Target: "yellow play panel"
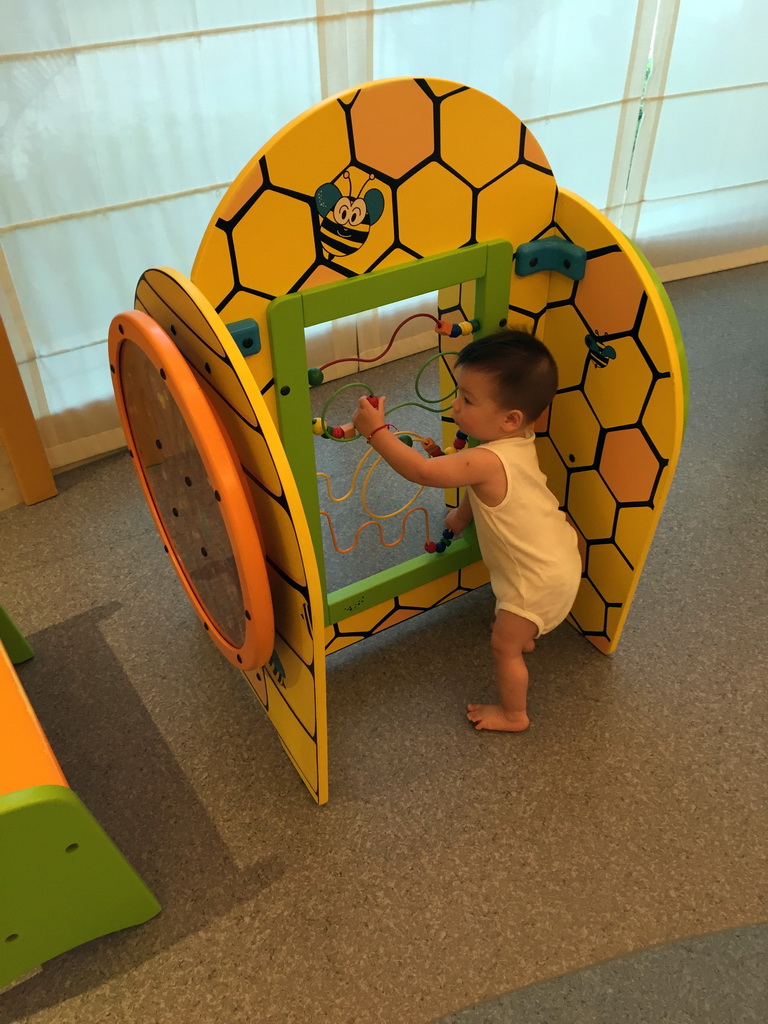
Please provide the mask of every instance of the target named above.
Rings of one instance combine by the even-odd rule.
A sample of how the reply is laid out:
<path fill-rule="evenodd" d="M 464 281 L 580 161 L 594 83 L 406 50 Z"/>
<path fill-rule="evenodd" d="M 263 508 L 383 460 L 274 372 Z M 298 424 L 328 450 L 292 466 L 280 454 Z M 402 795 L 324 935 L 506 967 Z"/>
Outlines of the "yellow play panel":
<path fill-rule="evenodd" d="M 576 283 L 551 273 L 553 294 L 543 315 L 541 337 L 558 361 L 561 385 L 539 439 L 540 461 L 555 492 L 579 533 L 585 574 L 569 620 L 604 653 L 615 651 L 676 467 L 684 431 L 687 389 L 685 359 L 677 323 L 660 281 L 629 240 L 596 209 L 576 195 L 560 189 L 553 233 L 577 242 L 587 250 L 585 276 Z"/>
<path fill-rule="evenodd" d="M 508 238 L 514 245 L 531 240 L 552 222 L 557 191 L 553 173 L 531 133 L 513 113 L 491 97 L 456 83 L 427 79 L 396 79 L 372 83 L 340 94 L 302 114 L 267 143 L 244 168 L 221 201 L 203 237 L 190 277 L 228 323 L 252 318 L 259 326 L 262 350 L 248 359 L 248 368 L 276 419 L 271 350 L 280 340 L 270 337 L 267 309 L 273 298 L 435 255 L 477 242 Z M 344 208 L 360 201 L 370 206 L 372 192 L 381 197 L 375 209 L 355 225 L 344 219 Z M 542 294 L 542 283 L 528 279 L 523 293 Z M 332 235 L 348 250 L 329 250 L 327 239 Z M 328 206 L 328 193 L 337 196 L 338 213 Z M 489 125 L 487 137 L 477 126 Z"/>
<path fill-rule="evenodd" d="M 332 596 L 325 592 L 304 331 L 309 326 L 437 290 L 437 316 L 452 324 L 476 320 L 479 333 L 489 333 L 505 322 L 533 331 L 552 349 L 560 369 L 560 391 L 538 427 L 540 463 L 580 536 L 585 576 L 570 621 L 606 654 L 615 648 L 670 484 L 681 445 L 686 391 L 685 363 L 674 316 L 656 276 L 627 239 L 586 202 L 558 187 L 545 156 L 528 128 L 502 104 L 477 90 L 446 80 L 402 78 L 370 83 L 324 101 L 287 125 L 252 158 L 220 202 L 201 241 L 189 281 L 167 267 L 146 271 L 137 287 L 136 308 L 154 321 L 183 357 L 235 457 L 245 497 L 264 558 L 266 582 L 260 584 L 274 611 L 274 652 L 245 672 L 302 779 L 320 804 L 328 795 L 325 693 L 325 656 L 488 582 L 473 539 L 459 542 L 437 562 L 425 557 Z M 451 356 L 440 356 L 441 394 L 453 386 Z M 241 540 L 230 538 L 241 580 L 247 574 Z M 444 417 L 442 445 L 450 443 L 456 428 Z M 469 338 L 450 338 L 442 351 L 457 351 Z M 248 324 L 248 348 L 238 341 L 241 324 Z"/>
<path fill-rule="evenodd" d="M 136 288 L 135 306 L 154 321 L 173 342 L 189 368 L 236 455 L 239 473 L 223 486 L 215 505 L 224 508 L 238 498 L 240 491 L 253 515 L 257 540 L 228 531 L 237 562 L 249 571 L 263 548 L 266 574 L 252 584 L 247 623 L 250 628 L 269 608 L 274 620 L 274 642 L 261 661 L 243 672 L 270 717 L 300 776 L 319 803 L 327 799 L 327 741 L 322 591 L 304 511 L 274 423 L 229 331 L 203 294 L 179 273 L 167 267 L 145 271 Z M 182 478 L 178 486 L 179 502 L 189 489 Z"/>

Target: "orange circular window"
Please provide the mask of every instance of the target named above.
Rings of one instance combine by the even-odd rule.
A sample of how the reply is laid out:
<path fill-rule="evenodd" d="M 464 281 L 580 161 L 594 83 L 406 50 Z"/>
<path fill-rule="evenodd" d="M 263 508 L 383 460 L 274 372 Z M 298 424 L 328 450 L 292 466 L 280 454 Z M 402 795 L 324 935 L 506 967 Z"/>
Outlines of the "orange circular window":
<path fill-rule="evenodd" d="M 269 660 L 274 647 L 274 616 L 263 549 L 254 510 L 239 461 L 215 411 L 179 349 L 161 327 L 144 312 L 132 311 L 116 315 L 109 330 L 109 353 L 115 393 L 130 452 L 146 498 L 168 554 L 199 617 L 219 648 L 234 665 L 246 670 L 259 668 Z"/>

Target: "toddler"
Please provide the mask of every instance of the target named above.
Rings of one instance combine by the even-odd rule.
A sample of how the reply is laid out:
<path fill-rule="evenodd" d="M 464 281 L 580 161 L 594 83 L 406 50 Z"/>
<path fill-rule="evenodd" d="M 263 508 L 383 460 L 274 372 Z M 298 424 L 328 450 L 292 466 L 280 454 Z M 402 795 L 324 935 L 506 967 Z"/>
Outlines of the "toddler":
<path fill-rule="evenodd" d="M 557 389 L 557 366 L 546 346 L 530 334 L 515 330 L 504 330 L 469 343 L 457 356 L 454 372 L 458 386 L 451 413 L 458 429 L 480 444 L 438 458 L 426 458 L 389 432 L 385 419 L 385 398 L 381 398 L 377 409 L 362 397 L 352 419 L 355 427 L 395 471 L 416 484 L 443 488 L 466 487 L 459 506 L 447 512 L 446 527 L 458 536 L 474 518 L 483 559 L 488 568 L 497 606 L 491 641 L 499 696 L 499 704 L 468 704 L 468 717 L 478 729 L 521 731 L 528 727 L 527 704 L 528 673 L 523 654 L 533 650 L 535 639 L 555 628 L 569 613 L 579 585 L 582 569 L 576 535 L 549 489 L 537 459 L 532 425 L 550 404 Z"/>

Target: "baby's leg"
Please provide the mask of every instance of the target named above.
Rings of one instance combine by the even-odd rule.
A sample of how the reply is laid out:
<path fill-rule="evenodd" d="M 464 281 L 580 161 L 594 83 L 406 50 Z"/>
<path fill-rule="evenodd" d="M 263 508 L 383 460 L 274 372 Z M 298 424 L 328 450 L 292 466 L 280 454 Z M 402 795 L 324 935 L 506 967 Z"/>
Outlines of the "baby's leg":
<path fill-rule="evenodd" d="M 529 641 L 525 642 L 522 648 L 522 653 L 530 653 L 536 648 L 536 644 L 534 640 L 530 639 Z M 491 633 L 495 625 L 495 620 L 491 622 L 490 627 Z"/>
<path fill-rule="evenodd" d="M 491 644 L 495 662 L 500 703 L 494 705 L 468 704 L 468 719 L 475 723 L 475 728 L 508 731 L 522 731 L 528 727 L 529 722 L 526 711 L 528 674 L 523 655 L 523 650 L 529 650 L 537 631 L 537 624 L 514 613 L 501 609 L 498 613 L 493 628 Z"/>

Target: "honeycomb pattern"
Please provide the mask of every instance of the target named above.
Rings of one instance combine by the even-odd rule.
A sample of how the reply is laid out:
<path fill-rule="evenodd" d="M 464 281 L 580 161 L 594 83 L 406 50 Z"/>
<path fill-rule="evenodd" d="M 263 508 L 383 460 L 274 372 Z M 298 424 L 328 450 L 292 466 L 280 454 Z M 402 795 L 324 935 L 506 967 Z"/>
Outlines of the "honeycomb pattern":
<path fill-rule="evenodd" d="M 554 177 L 537 142 L 517 117 L 500 103 L 466 86 L 439 80 L 403 79 L 375 83 L 340 95 L 294 123 L 253 158 L 222 201 L 200 247 L 191 277 L 227 322 L 250 317 L 258 322 L 265 347 L 249 366 L 265 394 L 270 386 L 266 306 L 275 296 L 502 236 L 517 245 L 527 241 L 551 219 L 557 193 Z M 359 200 L 361 220 L 339 224 L 346 206 Z M 468 125 L 489 125 L 493 128 L 468 143 Z"/>
<path fill-rule="evenodd" d="M 584 567 L 582 584 L 570 620 L 603 652 L 614 649 L 671 477 L 678 433 L 673 377 L 678 367 L 660 340 L 664 323 L 656 296 L 649 297 L 639 276 L 606 225 L 602 244 L 588 251 L 587 272 L 581 282 L 558 281 L 545 304 L 535 309 L 515 305 L 513 292 L 510 320 L 533 324 L 555 355 L 560 370 L 560 385 L 547 422 L 537 424 L 539 459 L 549 483 L 578 532 Z M 546 233 L 574 240 L 556 218 Z"/>

